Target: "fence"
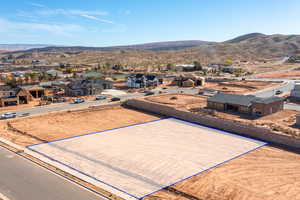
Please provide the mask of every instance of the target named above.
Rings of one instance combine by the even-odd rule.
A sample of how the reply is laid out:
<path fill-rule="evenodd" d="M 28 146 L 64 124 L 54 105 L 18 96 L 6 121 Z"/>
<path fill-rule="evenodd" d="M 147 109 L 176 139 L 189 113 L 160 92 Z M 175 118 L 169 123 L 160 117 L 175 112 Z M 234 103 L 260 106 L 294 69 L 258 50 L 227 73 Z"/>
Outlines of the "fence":
<path fill-rule="evenodd" d="M 235 133 L 241 135 L 258 139 L 273 143 L 290 147 L 300 150 L 300 139 L 281 133 L 273 131 L 267 128 L 259 127 L 249 124 L 234 121 L 226 119 L 223 119 L 207 115 L 199 114 L 192 113 L 184 110 L 180 110 L 169 106 L 138 99 L 132 99 L 123 103 L 127 106 L 146 111 L 162 115 L 175 117 L 192 122 L 198 123 L 202 125 Z"/>

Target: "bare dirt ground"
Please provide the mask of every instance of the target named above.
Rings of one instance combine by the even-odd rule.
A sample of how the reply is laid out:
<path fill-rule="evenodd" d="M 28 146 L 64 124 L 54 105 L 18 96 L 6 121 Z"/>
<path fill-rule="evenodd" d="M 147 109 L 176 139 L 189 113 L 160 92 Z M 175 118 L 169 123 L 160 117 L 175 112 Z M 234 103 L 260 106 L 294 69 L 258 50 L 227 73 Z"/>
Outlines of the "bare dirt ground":
<path fill-rule="evenodd" d="M 295 70 L 291 71 L 283 71 L 268 73 L 260 75 L 257 77 L 264 78 L 291 78 L 289 79 L 295 78 L 299 78 L 300 76 L 300 70 Z"/>
<path fill-rule="evenodd" d="M 203 88 L 216 90 L 220 90 L 226 93 L 244 94 L 254 92 L 256 92 L 264 89 L 271 88 L 278 85 L 282 84 L 282 82 L 275 82 L 268 81 L 270 82 L 262 81 L 257 81 L 239 80 L 236 80 L 232 81 L 212 82 L 206 82 L 204 86 L 202 86 L 194 87 L 193 89 L 197 88 L 198 89 L 203 89 Z M 168 85 L 164 85 L 160 87 L 175 88 L 177 88 L 177 86 Z"/>
<path fill-rule="evenodd" d="M 190 109 L 196 107 L 202 107 L 206 106 L 206 103 L 207 99 L 208 98 L 195 95 L 187 94 L 167 94 L 163 95 L 147 97 L 145 99 L 149 101 L 163 104 L 167 104 L 173 107 L 179 108 L 183 108 Z"/>
<path fill-rule="evenodd" d="M 268 88 L 274 87 L 274 86 L 282 84 L 283 83 L 275 82 L 255 81 L 248 81 L 244 80 L 246 81 L 230 81 L 217 83 L 209 82 L 206 83 L 205 87 L 210 89 L 221 90 L 227 93 L 243 94 L 248 93 L 254 92 Z"/>
<path fill-rule="evenodd" d="M 254 74 L 271 73 L 277 71 L 290 70 L 292 69 L 300 66 L 299 64 L 280 63 L 275 63 L 271 62 L 269 63 L 251 64 L 245 66 L 246 69 L 253 72 Z"/>
<path fill-rule="evenodd" d="M 46 141 L 50 141 L 78 135 L 120 127 L 158 119 L 159 117 L 128 109 L 117 106 L 116 107 L 103 109 L 94 111 L 68 112 L 62 112 L 24 118 L 7 121 L 0 121 L 0 136 L 20 145 L 26 146 L 27 145 L 40 143 Z"/>
<path fill-rule="evenodd" d="M 298 114 L 298 112 L 293 110 L 282 110 L 282 111 L 275 113 L 271 115 L 265 116 L 258 118 L 252 118 L 251 116 L 245 115 L 238 115 L 233 113 L 229 113 L 221 112 L 216 111 L 215 114 L 217 117 L 222 118 L 248 123 L 260 126 L 265 126 L 270 128 L 275 131 L 280 131 L 282 132 L 293 136 L 300 137 L 300 130 L 299 128 L 295 126 L 296 120 L 296 114 Z"/>
<path fill-rule="evenodd" d="M 267 146 L 228 162 L 220 166 L 179 183 L 171 187 L 180 192 L 177 196 L 175 193 L 170 194 L 167 190 L 163 190 L 144 199 L 150 200 L 159 199 L 184 199 L 180 194 L 180 193 L 187 194 L 194 197 L 194 199 L 217 200 L 263 200 L 288 200 L 286 199 L 295 200 L 300 199 L 300 155 L 275 148 Z"/>

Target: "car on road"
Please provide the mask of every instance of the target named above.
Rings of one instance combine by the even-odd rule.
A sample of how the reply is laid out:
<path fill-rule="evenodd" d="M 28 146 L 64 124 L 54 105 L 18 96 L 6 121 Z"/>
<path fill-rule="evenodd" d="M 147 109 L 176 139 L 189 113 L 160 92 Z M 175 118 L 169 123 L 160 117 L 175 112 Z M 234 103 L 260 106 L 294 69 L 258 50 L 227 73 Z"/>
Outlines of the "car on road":
<path fill-rule="evenodd" d="M 86 101 L 82 98 L 78 98 L 74 100 L 73 103 L 76 104 L 77 104 L 85 102 Z"/>
<path fill-rule="evenodd" d="M 118 101 L 122 100 L 118 97 L 114 97 L 110 99 L 112 100 L 110 101 Z"/>
<path fill-rule="evenodd" d="M 279 95 L 283 93 L 282 91 L 278 90 L 275 92 L 275 95 Z"/>
<path fill-rule="evenodd" d="M 107 97 L 102 95 L 103 96 L 96 96 L 95 100 L 103 100 L 107 99 Z"/>
<path fill-rule="evenodd" d="M 145 91 L 145 96 L 148 96 L 156 94 L 155 93 L 151 91 L 147 91 L 146 93 Z"/>
<path fill-rule="evenodd" d="M 17 116 L 16 113 L 10 112 L 6 113 L 5 113 L 0 116 L 0 119 L 6 119 L 15 118 Z"/>

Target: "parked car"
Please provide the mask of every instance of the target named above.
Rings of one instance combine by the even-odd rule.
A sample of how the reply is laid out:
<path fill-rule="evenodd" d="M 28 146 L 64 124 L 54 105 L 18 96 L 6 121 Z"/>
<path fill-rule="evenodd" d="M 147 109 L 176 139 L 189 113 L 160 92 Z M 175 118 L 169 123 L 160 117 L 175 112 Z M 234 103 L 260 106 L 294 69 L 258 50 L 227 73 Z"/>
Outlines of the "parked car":
<path fill-rule="evenodd" d="M 9 113 L 2 114 L 0 117 L 0 119 L 6 119 L 15 118 L 17 116 L 16 113 L 8 112 Z"/>
<path fill-rule="evenodd" d="M 118 97 L 114 97 L 110 99 L 112 100 L 110 101 L 118 101 L 122 100 Z"/>
<path fill-rule="evenodd" d="M 283 93 L 282 91 L 278 90 L 275 92 L 275 95 L 279 95 Z"/>
<path fill-rule="evenodd" d="M 86 101 L 82 98 L 78 98 L 74 100 L 73 103 L 77 104 L 85 102 Z"/>
<path fill-rule="evenodd" d="M 104 100 L 108 98 L 105 96 L 96 96 L 96 99 L 94 100 Z"/>
<path fill-rule="evenodd" d="M 154 95 L 155 93 L 151 91 L 149 91 L 145 93 L 145 97 L 146 96 Z"/>

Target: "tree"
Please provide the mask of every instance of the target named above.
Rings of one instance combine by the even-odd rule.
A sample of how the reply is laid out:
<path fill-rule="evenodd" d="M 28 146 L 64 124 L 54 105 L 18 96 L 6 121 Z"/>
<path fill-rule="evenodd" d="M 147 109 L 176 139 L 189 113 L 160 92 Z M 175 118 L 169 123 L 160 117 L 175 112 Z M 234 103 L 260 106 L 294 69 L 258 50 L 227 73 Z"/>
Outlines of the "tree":
<path fill-rule="evenodd" d="M 17 81 L 15 77 L 11 77 L 13 78 L 7 78 L 5 81 L 6 85 L 12 86 L 16 86 L 17 85 Z"/>
<path fill-rule="evenodd" d="M 225 60 L 225 65 L 229 66 L 232 65 L 233 65 L 234 61 L 231 59 L 229 58 Z"/>
<path fill-rule="evenodd" d="M 196 61 L 193 62 L 195 70 L 202 70 L 202 66 L 200 62 Z"/>
<path fill-rule="evenodd" d="M 168 63 L 167 66 L 167 70 L 170 71 L 174 70 L 174 66 L 175 68 L 174 64 Z"/>

